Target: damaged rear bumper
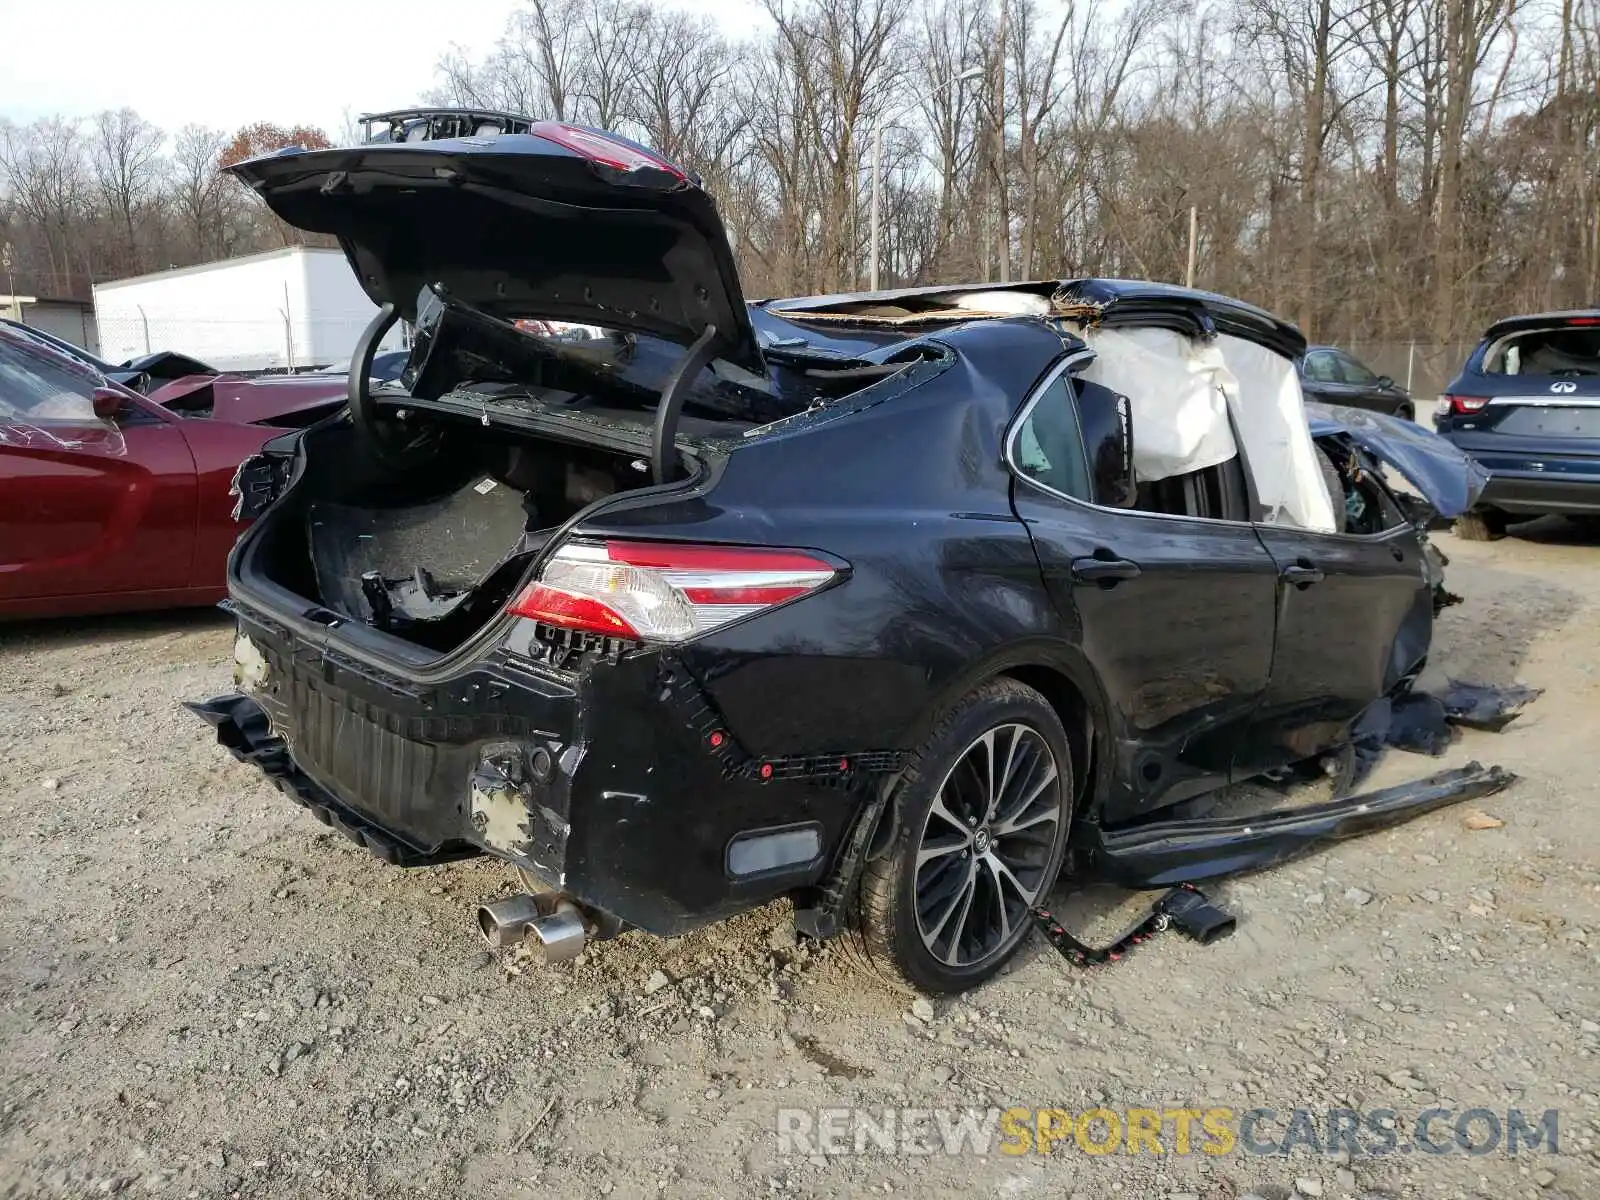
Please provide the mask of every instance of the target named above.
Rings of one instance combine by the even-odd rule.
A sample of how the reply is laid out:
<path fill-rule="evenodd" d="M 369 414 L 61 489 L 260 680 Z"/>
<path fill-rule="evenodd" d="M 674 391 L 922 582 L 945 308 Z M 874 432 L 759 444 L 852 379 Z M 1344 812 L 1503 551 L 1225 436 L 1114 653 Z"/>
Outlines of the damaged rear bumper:
<path fill-rule="evenodd" d="M 537 674 L 498 651 L 430 684 L 389 675 L 330 649 L 303 646 L 270 619 L 236 603 L 241 639 L 235 655 L 242 692 L 189 705 L 233 756 L 257 767 L 286 795 L 390 864 L 420 866 L 487 854 L 523 869 L 549 888 L 616 922 L 662 936 L 678 935 L 824 881 L 876 778 L 899 762 L 894 755 L 861 754 L 843 758 L 732 760 L 735 740 L 693 687 L 680 702 L 669 682 L 676 676 L 657 655 L 588 663 L 576 675 Z"/>
<path fill-rule="evenodd" d="M 484 851 L 465 842 L 424 850 L 381 828 L 342 802 L 294 764 L 285 741 L 272 733 L 267 715 L 258 703 L 246 695 L 230 694 L 202 702 L 185 702 L 185 707 L 215 728 L 218 742 L 241 762 L 258 767 L 277 788 L 296 803 L 307 809 L 318 821 L 338 831 L 385 862 L 398 867 L 425 866 L 479 856 Z"/>

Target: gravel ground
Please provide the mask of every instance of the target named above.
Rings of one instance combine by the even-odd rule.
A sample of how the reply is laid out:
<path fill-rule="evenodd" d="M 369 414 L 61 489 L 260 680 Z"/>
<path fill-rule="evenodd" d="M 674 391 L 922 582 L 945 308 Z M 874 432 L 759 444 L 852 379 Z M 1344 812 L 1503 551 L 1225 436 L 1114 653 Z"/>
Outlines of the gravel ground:
<path fill-rule="evenodd" d="M 1467 734 L 1442 762 L 1391 754 L 1379 781 L 1402 779 L 1476 757 L 1515 769 L 1523 781 L 1479 806 L 1504 825 L 1474 830 L 1459 808 L 1218 889 L 1241 923 L 1233 939 L 1203 948 L 1168 934 L 1116 966 L 1079 973 L 1037 942 L 1007 974 L 960 1002 L 907 1005 L 852 968 L 836 948 L 797 945 L 781 904 L 676 942 L 629 934 L 558 970 L 488 955 L 474 933 L 472 906 L 513 889 L 511 871 L 483 862 L 406 873 L 388 868 L 319 826 L 219 749 L 177 701 L 226 689 L 232 630 L 212 613 L 34 624 L 0 630 L 0 1031 L 0 1194 L 230 1196 L 575 1195 L 723 1197 L 880 1194 L 1123 1197 L 1600 1197 L 1600 790 L 1594 769 L 1600 550 L 1558 521 L 1490 546 L 1440 539 L 1465 602 L 1442 618 L 1432 672 L 1543 687 L 1547 694 L 1503 735 Z M 1058 1106 L 1075 1111 L 1106 1107 L 1394 1108 L 1404 1129 L 1425 1108 L 1560 1111 L 1560 1154 L 1328 1156 L 1087 1155 L 1068 1142 L 1048 1155 L 810 1156 L 781 1153 L 775 1130 L 779 1108 Z M 1099 913 L 1121 897 L 1080 897 Z"/>

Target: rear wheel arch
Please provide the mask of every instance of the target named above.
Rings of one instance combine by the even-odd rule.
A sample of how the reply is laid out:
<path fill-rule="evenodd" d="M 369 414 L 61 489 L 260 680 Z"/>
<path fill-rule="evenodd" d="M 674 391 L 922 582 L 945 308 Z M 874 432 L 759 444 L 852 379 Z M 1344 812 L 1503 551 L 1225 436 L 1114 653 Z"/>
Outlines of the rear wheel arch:
<path fill-rule="evenodd" d="M 1105 693 L 1094 670 L 1075 648 L 1059 644 L 1029 643 L 1011 647 L 981 661 L 952 679 L 901 740 L 904 746 L 920 745 L 946 712 L 972 692 L 997 679 L 1009 678 L 1035 689 L 1050 703 L 1067 733 L 1074 784 L 1074 809 L 1080 814 L 1096 794 L 1099 770 L 1109 759 L 1103 750 L 1112 732 Z M 899 814 L 892 799 L 885 807 L 870 841 L 867 858 L 877 857 L 891 842 L 899 825 Z"/>
<path fill-rule="evenodd" d="M 1091 703 L 1074 679 L 1056 666 L 1041 664 L 1025 664 L 1003 670 L 996 676 L 1014 679 L 1040 693 L 1050 704 L 1061 721 L 1069 742 L 1075 792 L 1073 799 L 1075 810 L 1080 812 L 1093 792 L 1092 771 L 1097 760 L 1096 744 L 1104 735 L 1096 720 Z"/>

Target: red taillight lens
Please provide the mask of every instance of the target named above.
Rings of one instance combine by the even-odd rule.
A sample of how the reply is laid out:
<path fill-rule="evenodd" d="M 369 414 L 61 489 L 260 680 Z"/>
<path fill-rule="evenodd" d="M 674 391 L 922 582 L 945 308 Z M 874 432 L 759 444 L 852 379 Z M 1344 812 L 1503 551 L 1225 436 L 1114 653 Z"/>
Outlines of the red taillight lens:
<path fill-rule="evenodd" d="M 1440 396 L 1436 409 L 1439 415 L 1446 415 L 1452 412 L 1460 414 L 1474 413 L 1480 411 L 1488 404 L 1489 398 L 1476 396 L 1444 394 Z"/>
<path fill-rule="evenodd" d="M 508 607 L 508 613 L 564 628 L 641 641 L 679 643 L 753 614 L 819 590 L 837 577 L 835 566 L 818 556 L 799 550 L 694 544 L 611 541 L 604 544 L 571 543 L 563 546 L 546 562 L 538 580 L 528 586 Z"/>
<path fill-rule="evenodd" d="M 598 131 L 567 123 L 546 121 L 533 123 L 529 131 L 592 162 L 627 172 L 650 169 L 666 172 L 681 181 L 687 181 L 687 175 L 682 169 L 658 155 Z"/>

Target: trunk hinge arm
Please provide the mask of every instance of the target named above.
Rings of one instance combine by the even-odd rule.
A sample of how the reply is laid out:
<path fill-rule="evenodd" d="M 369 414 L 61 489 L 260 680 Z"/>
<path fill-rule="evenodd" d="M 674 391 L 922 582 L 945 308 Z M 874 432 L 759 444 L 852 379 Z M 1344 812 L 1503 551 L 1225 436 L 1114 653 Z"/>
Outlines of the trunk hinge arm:
<path fill-rule="evenodd" d="M 698 338 L 693 342 L 662 390 L 653 431 L 651 462 L 653 482 L 659 485 L 671 482 L 673 457 L 678 422 L 690 389 L 700 373 L 714 357 L 713 347 L 717 333 L 716 325 L 708 324 Z"/>

